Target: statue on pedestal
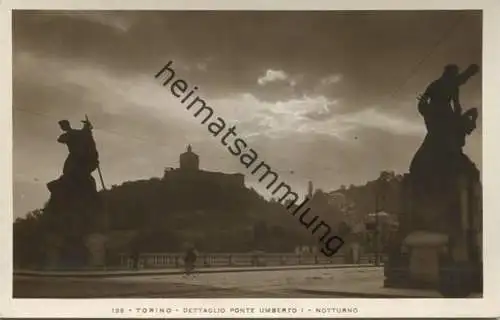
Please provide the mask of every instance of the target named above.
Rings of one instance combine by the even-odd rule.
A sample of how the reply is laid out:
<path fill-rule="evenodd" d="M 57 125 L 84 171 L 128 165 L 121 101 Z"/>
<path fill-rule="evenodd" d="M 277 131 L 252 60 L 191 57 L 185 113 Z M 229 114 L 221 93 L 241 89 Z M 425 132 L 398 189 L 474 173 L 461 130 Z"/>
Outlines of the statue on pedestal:
<path fill-rule="evenodd" d="M 79 129 L 72 128 L 68 120 L 60 120 L 59 125 L 63 132 L 56 141 L 67 146 L 69 153 L 65 161 L 62 174 L 59 178 L 48 183 L 47 186 L 51 194 L 44 210 L 47 229 L 54 234 L 58 235 L 62 240 L 62 246 L 60 250 L 60 255 L 65 265 L 75 266 L 85 264 L 87 259 L 84 237 L 95 230 L 95 225 L 98 215 L 102 214 L 102 202 L 97 191 L 96 183 L 91 174 L 97 169 L 99 164 L 97 148 L 92 133 L 92 124 L 87 120 L 83 121 L 83 128 Z"/>
<path fill-rule="evenodd" d="M 478 71 L 477 65 L 472 65 L 460 74 L 457 65 L 448 65 L 440 78 L 430 84 L 423 95 L 419 99 L 418 108 L 420 113 L 424 118 L 427 130 L 427 134 L 421 146 L 415 155 L 410 166 L 410 174 L 413 197 L 412 201 L 419 213 L 412 216 L 413 227 L 432 231 L 448 233 L 461 226 L 452 224 L 459 221 L 458 216 L 459 208 L 455 207 L 459 201 L 456 192 L 457 179 L 479 180 L 479 171 L 462 150 L 465 144 L 466 136 L 471 134 L 476 127 L 476 122 L 478 115 L 477 108 L 472 108 L 463 113 L 459 98 L 459 87 Z M 418 210 L 418 206 L 430 206 L 429 210 Z"/>
<path fill-rule="evenodd" d="M 474 163 L 463 153 L 466 137 L 474 131 L 479 110 L 473 108 L 463 112 L 459 97 L 459 88 L 480 70 L 477 65 L 471 65 L 461 73 L 457 65 L 446 65 L 441 77 L 430 84 L 418 99 L 418 111 L 423 116 L 427 130 L 425 139 L 412 160 L 406 185 L 409 191 L 406 200 L 410 205 L 401 225 L 401 234 L 403 251 L 409 251 L 406 276 L 399 273 L 398 277 L 406 278 L 406 286 L 430 285 L 436 288 L 444 286 L 449 289 L 450 283 L 444 284 L 451 273 L 456 274 L 453 281 L 460 283 L 465 291 L 459 293 L 453 292 L 449 294 L 465 295 L 471 284 L 458 281 L 466 278 L 472 273 L 462 272 L 479 261 L 478 251 L 473 238 L 478 231 L 474 221 L 477 220 L 479 197 L 475 191 L 480 183 L 480 174 Z M 391 279 L 391 268 L 402 269 L 402 265 L 393 265 L 401 257 L 401 253 L 396 253 L 386 268 L 386 282 L 393 283 L 400 281 Z M 443 273 L 445 263 L 452 272 Z"/>

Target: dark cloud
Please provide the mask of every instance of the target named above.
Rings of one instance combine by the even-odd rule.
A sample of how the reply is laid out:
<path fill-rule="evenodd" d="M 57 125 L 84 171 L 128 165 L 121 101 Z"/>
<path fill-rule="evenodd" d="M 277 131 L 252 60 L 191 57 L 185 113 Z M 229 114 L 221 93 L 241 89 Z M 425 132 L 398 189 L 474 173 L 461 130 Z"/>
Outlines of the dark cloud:
<path fill-rule="evenodd" d="M 358 96 L 361 91 L 367 97 L 380 96 L 382 92 L 388 94 L 407 77 L 416 64 L 428 53 L 444 34 L 453 31 L 445 40 L 444 49 L 436 48 L 437 52 L 418 73 L 427 81 L 438 74 L 434 70 L 439 70 L 450 57 L 454 62 L 464 64 L 481 60 L 481 14 L 447 11 L 354 13 L 318 12 L 179 12 L 166 11 L 162 12 L 66 13 L 17 12 L 14 16 L 14 49 L 36 51 L 45 54 L 89 61 L 118 72 L 152 72 L 171 59 L 191 67 L 184 76 L 204 86 L 209 93 L 225 95 L 231 91 L 260 92 L 256 79 L 270 69 L 283 70 L 290 74 L 302 74 L 308 78 L 302 85 L 312 87 L 320 79 L 334 73 L 346 74 L 346 82 L 339 85 L 343 95 Z M 206 71 L 197 70 L 195 65 L 206 62 Z M 120 22 L 128 27 L 121 29 Z"/>

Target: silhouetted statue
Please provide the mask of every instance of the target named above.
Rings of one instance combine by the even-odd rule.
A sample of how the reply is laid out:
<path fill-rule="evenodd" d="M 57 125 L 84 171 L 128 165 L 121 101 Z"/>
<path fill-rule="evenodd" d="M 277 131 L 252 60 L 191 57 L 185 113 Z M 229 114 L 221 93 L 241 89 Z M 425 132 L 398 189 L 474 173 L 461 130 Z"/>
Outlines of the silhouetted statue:
<path fill-rule="evenodd" d="M 449 115 L 450 111 L 458 115 L 461 115 L 462 111 L 459 96 L 459 87 L 464 84 L 474 75 L 479 71 L 479 67 L 474 64 L 469 66 L 464 72 L 460 73 L 457 65 L 451 64 L 445 67 L 442 76 L 438 79 L 432 82 L 427 88 L 422 97 L 425 101 L 427 98 L 429 104 L 435 107 L 436 111 L 442 116 Z"/>
<path fill-rule="evenodd" d="M 83 265 L 88 258 L 88 249 L 85 245 L 85 237 L 99 228 L 99 218 L 103 213 L 103 205 L 102 200 L 99 196 L 92 173 L 98 166 L 98 154 L 92 134 L 92 124 L 88 121 L 82 121 L 84 126 L 80 129 L 73 129 L 68 120 L 60 120 L 59 125 L 63 133 L 58 137 L 57 141 L 67 146 L 69 153 L 64 163 L 62 175 L 57 179 L 48 183 L 47 186 L 50 192 L 50 198 L 44 209 L 44 219 L 47 230 L 61 239 L 62 246 L 58 249 L 60 255 L 58 263 L 68 266 L 75 264 Z"/>
<path fill-rule="evenodd" d="M 63 170 L 63 174 L 59 179 L 49 183 L 48 187 L 51 192 L 60 187 L 66 189 L 69 187 L 80 189 L 81 191 L 88 188 L 96 190 L 95 181 L 91 175 L 97 168 L 98 164 L 98 154 L 95 142 L 92 135 L 92 124 L 88 121 L 82 121 L 84 124 L 82 129 L 73 129 L 68 120 L 60 120 L 59 125 L 63 132 L 56 141 L 67 145 L 69 153 L 64 164 Z"/>
<path fill-rule="evenodd" d="M 64 133 L 60 135 L 57 141 L 67 145 L 69 153 L 64 165 L 63 172 L 64 175 L 73 176 L 87 176 L 97 169 L 98 161 L 98 154 L 94 140 L 91 132 L 92 127 L 89 121 L 81 121 L 85 124 L 81 130 L 72 129 L 68 120 L 60 120 L 59 124 Z"/>
<path fill-rule="evenodd" d="M 465 143 L 465 136 L 474 130 L 477 117 L 477 109 L 472 109 L 463 114 L 459 96 L 459 90 L 460 86 L 466 83 L 471 77 L 477 73 L 479 69 L 477 65 L 470 65 L 464 72 L 460 73 L 458 66 L 452 64 L 446 66 L 441 77 L 430 84 L 426 89 L 424 93 L 419 99 L 418 109 L 424 118 L 429 135 L 431 135 L 434 142 L 432 145 L 440 151 L 440 158 L 443 159 L 456 156 L 461 150 Z"/>
<path fill-rule="evenodd" d="M 460 73 L 457 65 L 448 65 L 440 78 L 432 82 L 421 97 L 419 97 L 418 109 L 424 119 L 428 132 L 422 145 L 415 156 L 410 167 L 410 172 L 416 180 L 433 179 L 437 184 L 439 179 L 458 170 L 464 169 L 464 165 L 470 167 L 470 161 L 462 152 L 466 136 L 472 133 L 475 128 L 478 115 L 477 109 L 473 108 L 463 113 L 459 97 L 459 87 L 467 82 L 479 69 L 477 65 L 471 65 L 464 72 Z"/>
<path fill-rule="evenodd" d="M 418 99 L 418 110 L 423 117 L 427 128 L 427 133 L 422 144 L 411 161 L 409 174 L 404 187 L 408 207 L 400 222 L 399 244 L 391 250 L 389 260 L 385 266 L 385 285 L 392 287 L 420 287 L 429 285 L 440 290 L 444 296 L 465 297 L 473 290 L 480 290 L 482 269 L 480 249 L 476 240 L 481 233 L 481 214 L 480 174 L 474 163 L 463 153 L 466 137 L 475 130 L 479 110 L 473 108 L 463 112 L 459 94 L 460 87 L 479 71 L 478 65 L 471 65 L 461 73 L 457 65 L 447 65 L 439 79 L 432 82 Z"/>
<path fill-rule="evenodd" d="M 478 65 L 471 65 L 464 72 L 460 73 L 457 65 L 447 65 L 441 77 L 430 84 L 423 95 L 419 98 L 418 109 L 424 118 L 427 129 L 427 134 L 422 144 L 412 160 L 410 167 L 410 174 L 412 193 L 412 204 L 414 212 L 411 225 L 415 228 L 447 234 L 452 237 L 458 236 L 463 232 L 462 221 L 460 217 L 463 205 L 461 201 L 464 190 L 470 189 L 480 183 L 479 172 L 475 165 L 463 152 L 466 136 L 471 134 L 476 127 L 476 121 L 478 117 L 478 110 L 473 108 L 463 112 L 459 97 L 459 87 L 479 71 Z"/>
<path fill-rule="evenodd" d="M 84 125 L 82 129 L 76 129 L 72 128 L 68 120 L 60 120 L 59 125 L 63 132 L 56 141 L 67 146 L 69 153 L 65 161 L 62 176 L 58 179 L 50 182 L 46 185 L 51 193 L 51 196 L 47 205 L 47 210 L 58 216 L 71 214 L 72 216 L 80 215 L 82 219 L 87 216 L 95 213 L 100 205 L 95 181 L 91 174 L 98 167 L 98 154 L 95 142 L 92 135 L 92 126 L 90 122 L 86 121 L 82 121 Z M 80 228 L 76 224 L 74 228 Z"/>

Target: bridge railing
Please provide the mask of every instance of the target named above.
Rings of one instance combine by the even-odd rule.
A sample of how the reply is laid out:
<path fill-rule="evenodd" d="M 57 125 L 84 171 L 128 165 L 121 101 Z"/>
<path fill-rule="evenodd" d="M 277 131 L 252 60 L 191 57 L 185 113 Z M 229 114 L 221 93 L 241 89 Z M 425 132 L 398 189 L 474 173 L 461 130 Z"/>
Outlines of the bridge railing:
<path fill-rule="evenodd" d="M 196 267 L 221 267 L 272 266 L 308 265 L 323 264 L 339 264 L 351 263 L 344 254 L 339 254 L 332 257 L 327 257 L 321 254 L 309 254 L 281 253 L 262 253 L 258 254 L 248 253 L 200 253 L 196 262 Z M 139 256 L 138 267 L 150 269 L 155 268 L 178 268 L 184 266 L 183 253 L 144 253 Z M 133 258 L 129 255 L 123 254 L 120 258 L 120 265 L 124 268 L 133 268 L 134 264 Z M 374 254 L 364 254 L 359 258 L 358 264 L 369 264 L 374 263 Z"/>

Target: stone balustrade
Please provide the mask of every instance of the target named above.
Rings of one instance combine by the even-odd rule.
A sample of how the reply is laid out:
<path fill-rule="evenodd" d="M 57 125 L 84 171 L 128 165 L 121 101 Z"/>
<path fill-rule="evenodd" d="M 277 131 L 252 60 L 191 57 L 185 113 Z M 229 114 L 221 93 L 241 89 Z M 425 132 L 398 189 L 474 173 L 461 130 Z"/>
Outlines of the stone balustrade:
<path fill-rule="evenodd" d="M 267 266 L 281 266 L 304 265 L 327 264 L 343 264 L 352 262 L 347 261 L 345 255 L 336 255 L 330 258 L 323 255 L 306 254 L 300 255 L 293 253 L 262 253 L 258 254 L 250 253 L 200 253 L 196 262 L 196 267 L 226 267 Z M 148 269 L 157 268 L 177 268 L 182 267 L 184 263 L 183 259 L 184 253 L 142 253 L 139 259 L 139 268 L 144 268 Z M 131 256 L 123 254 L 121 257 L 121 267 L 126 268 L 133 268 L 133 261 Z M 360 257 L 359 264 L 367 264 L 374 263 L 374 254 L 366 254 Z"/>

